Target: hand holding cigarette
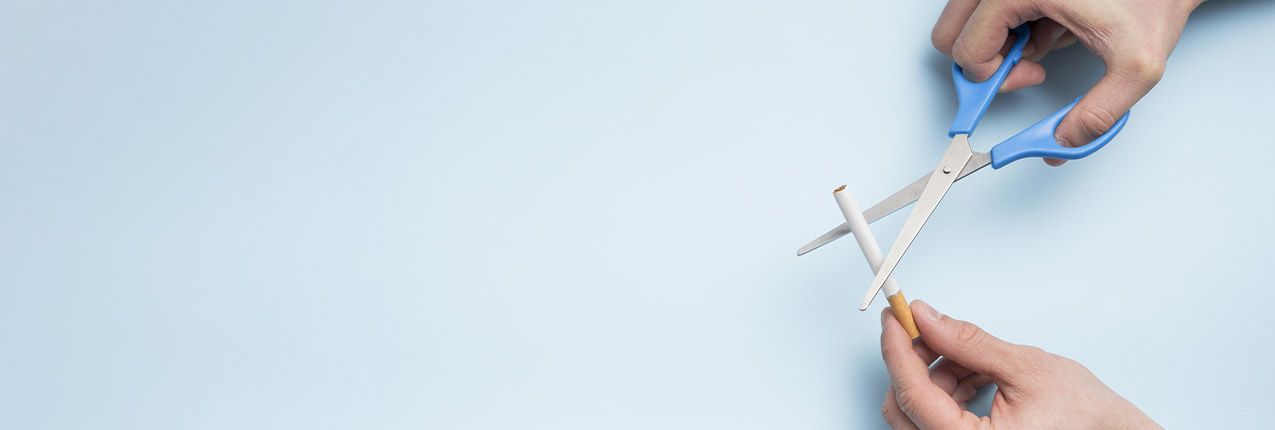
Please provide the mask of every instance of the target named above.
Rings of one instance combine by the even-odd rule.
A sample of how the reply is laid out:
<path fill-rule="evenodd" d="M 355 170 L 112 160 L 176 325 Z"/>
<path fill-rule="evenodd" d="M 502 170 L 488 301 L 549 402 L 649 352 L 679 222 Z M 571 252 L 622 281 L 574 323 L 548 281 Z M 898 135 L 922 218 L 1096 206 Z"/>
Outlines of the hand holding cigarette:
<path fill-rule="evenodd" d="M 1007 426 L 1029 428 L 1053 427 L 1061 423 L 1082 428 L 1161 428 L 1135 406 L 1108 387 L 1082 365 L 1072 360 L 1036 348 L 1009 343 L 990 335 L 974 324 L 945 316 L 923 301 L 916 301 L 910 307 L 893 277 L 887 279 L 882 288 L 889 301 L 890 312 L 882 311 L 882 353 L 891 381 L 884 398 L 882 412 L 886 422 L 892 429 L 971 429 Z M 874 271 L 878 270 L 884 257 L 854 197 L 842 185 L 832 192 L 847 223 Z M 993 384 L 999 387 L 989 416 L 981 417 L 965 409 L 979 388 Z M 927 337 L 919 339 L 922 327 Z"/>
<path fill-rule="evenodd" d="M 1134 405 L 1109 388 L 1084 366 L 1072 360 L 1033 347 L 1009 343 L 990 335 L 974 324 L 943 315 L 919 299 L 911 305 L 916 311 L 916 321 L 926 332 L 924 342 L 911 341 L 895 318 L 883 312 L 881 316 L 882 330 L 881 343 L 882 353 L 891 381 L 881 408 L 885 421 L 892 429 L 1058 428 L 1159 429 L 1158 425 Z M 978 388 L 992 384 L 998 385 L 989 416 L 981 417 L 964 409 L 974 397 Z"/>

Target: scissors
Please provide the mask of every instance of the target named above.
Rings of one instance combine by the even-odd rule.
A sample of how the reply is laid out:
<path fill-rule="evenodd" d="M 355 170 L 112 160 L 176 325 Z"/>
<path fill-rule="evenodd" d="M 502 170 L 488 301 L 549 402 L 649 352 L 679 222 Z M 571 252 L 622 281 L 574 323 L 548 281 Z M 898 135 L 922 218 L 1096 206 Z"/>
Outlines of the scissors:
<path fill-rule="evenodd" d="M 989 79 L 980 83 L 971 82 L 964 77 L 962 68 L 957 64 L 953 64 L 952 73 L 958 100 L 958 109 L 947 135 L 952 139 L 936 168 L 865 211 L 864 216 L 870 224 L 912 203 L 917 203 L 882 264 L 860 306 L 861 311 L 866 310 L 946 193 L 955 182 L 989 165 L 996 170 L 1024 158 L 1051 158 L 1072 160 L 1087 157 L 1105 146 L 1121 131 L 1128 119 L 1128 112 L 1123 116 L 1105 133 L 1087 145 L 1071 148 L 1058 145 L 1054 137 L 1057 126 L 1081 98 L 1076 99 L 1063 108 L 996 145 L 988 152 L 975 152 L 969 143 L 970 137 L 1010 72 L 1022 58 L 1022 51 L 1030 36 L 1029 28 L 1025 25 L 1013 29 L 1016 39 L 1001 65 Z M 803 255 L 851 232 L 849 224 L 842 224 L 800 248 L 797 255 Z"/>

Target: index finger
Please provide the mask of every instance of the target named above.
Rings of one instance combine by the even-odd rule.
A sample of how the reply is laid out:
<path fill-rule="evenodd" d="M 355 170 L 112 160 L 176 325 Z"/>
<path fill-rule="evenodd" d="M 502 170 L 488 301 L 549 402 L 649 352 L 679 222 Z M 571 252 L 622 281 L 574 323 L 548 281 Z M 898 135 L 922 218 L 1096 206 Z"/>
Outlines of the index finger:
<path fill-rule="evenodd" d="M 952 53 L 952 49 L 955 42 L 972 13 L 979 4 L 979 0 L 949 0 L 932 30 L 931 41 L 935 49 L 950 57 Z"/>
<path fill-rule="evenodd" d="M 1025 6 L 1011 2 L 989 2 L 980 3 L 973 12 L 954 43 L 952 55 L 956 62 L 965 70 L 966 76 L 977 82 L 982 82 L 993 75 L 1004 59 L 1000 51 L 1008 39 L 1010 30 L 1036 16 L 1023 16 L 1028 12 L 1020 9 Z"/>
<path fill-rule="evenodd" d="M 912 347 L 911 338 L 889 311 L 882 313 L 882 329 L 881 342 L 882 352 L 898 404 L 905 414 L 914 422 L 923 428 L 932 428 L 945 423 L 950 423 L 964 418 L 965 411 L 943 390 L 932 382 L 929 375 L 928 366 Z"/>

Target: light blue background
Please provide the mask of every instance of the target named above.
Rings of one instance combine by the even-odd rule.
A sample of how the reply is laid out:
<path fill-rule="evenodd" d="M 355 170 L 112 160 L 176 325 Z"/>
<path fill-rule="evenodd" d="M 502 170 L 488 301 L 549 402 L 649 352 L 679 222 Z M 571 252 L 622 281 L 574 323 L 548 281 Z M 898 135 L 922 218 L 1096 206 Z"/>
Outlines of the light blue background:
<path fill-rule="evenodd" d="M 856 246 L 846 240 L 799 259 L 793 250 L 841 219 L 828 191 L 845 182 L 867 205 L 928 170 L 941 152 L 954 103 L 945 60 L 928 45 L 940 2 L 767 1 L 365 1 L 75 2 L 5 1 L 0 25 L 0 428 L 876 428 L 885 378 L 879 357 L 877 313 L 854 310 L 870 276 Z M 1275 195 L 1270 190 L 1274 1 L 1214 1 L 1194 16 L 1162 82 L 1136 109 L 1122 136 L 1095 157 L 1054 170 L 1034 161 L 980 174 L 956 186 L 897 272 L 906 292 L 1001 336 L 1075 358 L 1171 429 L 1267 427 L 1271 373 Z M 973 141 L 982 150 L 1081 94 L 1101 73 L 1101 64 L 1079 48 L 1053 55 L 1046 86 L 1000 97 Z M 887 245 L 903 216 L 875 225 Z"/>

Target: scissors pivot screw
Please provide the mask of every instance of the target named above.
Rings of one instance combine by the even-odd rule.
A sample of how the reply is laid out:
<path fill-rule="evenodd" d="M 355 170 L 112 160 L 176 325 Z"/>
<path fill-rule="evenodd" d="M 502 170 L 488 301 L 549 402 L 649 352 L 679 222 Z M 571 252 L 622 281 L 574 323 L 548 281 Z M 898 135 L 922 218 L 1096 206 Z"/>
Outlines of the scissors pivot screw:
<path fill-rule="evenodd" d="M 950 174 L 952 170 L 950 166 L 944 166 L 942 170 L 943 173 L 946 174 Z"/>

